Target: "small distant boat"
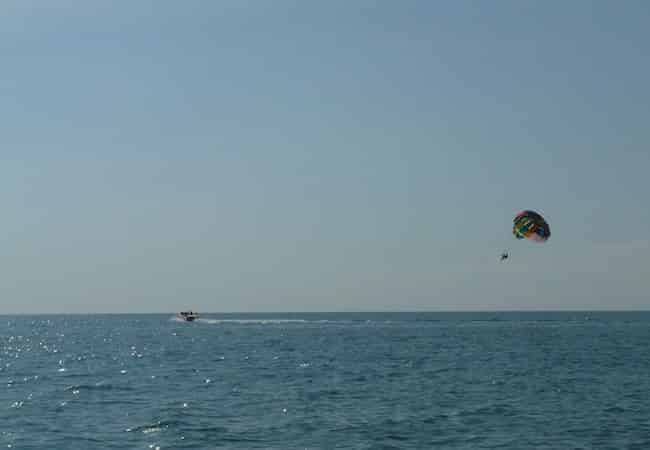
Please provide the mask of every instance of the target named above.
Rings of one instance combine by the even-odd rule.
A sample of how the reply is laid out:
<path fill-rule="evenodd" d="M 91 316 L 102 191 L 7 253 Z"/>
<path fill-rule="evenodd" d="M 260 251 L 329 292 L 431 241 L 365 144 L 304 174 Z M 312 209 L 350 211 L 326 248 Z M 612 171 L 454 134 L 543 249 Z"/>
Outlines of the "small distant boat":
<path fill-rule="evenodd" d="M 182 311 L 177 314 L 177 317 L 182 320 L 185 321 L 191 322 L 195 320 L 199 317 L 198 313 L 194 312 L 190 310 L 191 311 Z"/>

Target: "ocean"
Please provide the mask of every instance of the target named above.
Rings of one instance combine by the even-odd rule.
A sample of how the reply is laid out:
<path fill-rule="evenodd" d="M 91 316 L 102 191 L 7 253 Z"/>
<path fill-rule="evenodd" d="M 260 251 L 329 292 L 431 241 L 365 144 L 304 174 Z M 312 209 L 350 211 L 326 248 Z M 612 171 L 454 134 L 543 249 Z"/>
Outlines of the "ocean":
<path fill-rule="evenodd" d="M 81 450 L 96 449 L 483 449 L 650 449 L 650 312 L 592 312 L 512 313 L 208 314 L 195 323 L 180 322 L 171 315 L 100 315 L 0 316 L 0 448 Z"/>

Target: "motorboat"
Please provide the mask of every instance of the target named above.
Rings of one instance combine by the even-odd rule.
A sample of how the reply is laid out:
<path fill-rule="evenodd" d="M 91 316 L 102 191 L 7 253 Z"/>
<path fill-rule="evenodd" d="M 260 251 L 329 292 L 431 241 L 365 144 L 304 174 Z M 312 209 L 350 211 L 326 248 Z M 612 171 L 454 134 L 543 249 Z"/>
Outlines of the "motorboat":
<path fill-rule="evenodd" d="M 199 317 L 198 313 L 194 312 L 190 310 L 191 311 L 182 311 L 177 314 L 177 318 L 178 318 L 184 321 L 191 322 L 195 320 Z"/>

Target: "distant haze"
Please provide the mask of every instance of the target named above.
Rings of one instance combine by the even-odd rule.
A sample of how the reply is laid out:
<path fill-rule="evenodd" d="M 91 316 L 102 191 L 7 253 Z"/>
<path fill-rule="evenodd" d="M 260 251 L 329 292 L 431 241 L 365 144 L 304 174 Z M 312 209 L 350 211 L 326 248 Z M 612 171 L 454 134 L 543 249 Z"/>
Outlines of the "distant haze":
<path fill-rule="evenodd" d="M 432 1 L 184 1 L 46 2 L 7 0 L 0 7 L 0 153 L 1 258 L 0 313 L 77 312 L 260 311 L 647 309 L 650 298 L 650 126 L 650 3 L 642 1 L 501 2 Z M 553 234 L 547 244 L 517 241 L 511 235 L 512 217 L 523 208 L 537 210 L 548 220 Z M 511 259 L 499 264 L 500 251 L 510 249 Z"/>

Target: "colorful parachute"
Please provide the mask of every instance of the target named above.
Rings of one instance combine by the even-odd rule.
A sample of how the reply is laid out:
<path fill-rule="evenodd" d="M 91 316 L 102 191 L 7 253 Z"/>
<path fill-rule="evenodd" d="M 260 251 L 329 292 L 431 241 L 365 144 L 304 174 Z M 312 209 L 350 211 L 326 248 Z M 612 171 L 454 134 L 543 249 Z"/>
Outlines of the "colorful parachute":
<path fill-rule="evenodd" d="M 540 243 L 546 242 L 550 237 L 550 227 L 541 215 L 531 210 L 525 210 L 516 215 L 514 219 L 513 232 L 514 236 L 518 239 L 522 239 L 527 238 Z"/>

